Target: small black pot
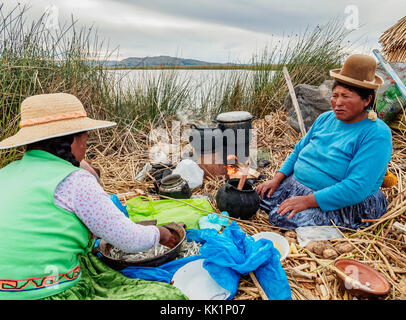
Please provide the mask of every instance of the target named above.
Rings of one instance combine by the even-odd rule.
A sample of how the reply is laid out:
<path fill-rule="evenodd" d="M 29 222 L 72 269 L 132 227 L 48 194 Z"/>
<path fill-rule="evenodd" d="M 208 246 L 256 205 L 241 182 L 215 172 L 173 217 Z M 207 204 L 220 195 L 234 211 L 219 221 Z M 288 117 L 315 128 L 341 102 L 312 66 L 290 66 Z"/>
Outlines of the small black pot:
<path fill-rule="evenodd" d="M 187 199 L 191 197 L 192 193 L 186 180 L 183 179 L 180 175 L 176 174 L 172 174 L 167 176 L 161 180 L 161 184 L 159 186 L 159 194 L 173 198 L 180 199 Z"/>
<path fill-rule="evenodd" d="M 245 220 L 250 218 L 256 213 L 259 208 L 260 204 L 260 200 L 259 195 L 255 192 L 255 187 L 252 182 L 247 180 L 243 186 L 242 190 L 238 190 L 237 187 L 240 180 L 237 178 L 228 180 L 226 184 L 221 187 L 218 191 L 216 196 L 216 200 L 217 206 L 220 211 L 227 211 L 231 217 L 243 219 Z"/>

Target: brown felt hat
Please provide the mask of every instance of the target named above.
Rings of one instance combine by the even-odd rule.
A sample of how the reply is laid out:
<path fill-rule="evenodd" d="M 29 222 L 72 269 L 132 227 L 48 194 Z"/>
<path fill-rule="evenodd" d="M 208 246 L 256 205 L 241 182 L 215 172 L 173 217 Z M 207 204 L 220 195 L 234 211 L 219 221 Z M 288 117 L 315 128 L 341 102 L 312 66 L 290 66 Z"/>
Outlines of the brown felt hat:
<path fill-rule="evenodd" d="M 337 81 L 341 82 L 358 87 L 362 88 L 375 89 L 379 88 L 384 82 L 382 78 L 376 74 L 376 68 L 377 64 L 375 59 L 369 55 L 361 54 L 353 54 L 346 59 L 342 68 L 340 69 L 334 69 L 330 70 L 330 76 Z"/>
<path fill-rule="evenodd" d="M 44 94 L 36 95 L 26 98 L 21 105 L 21 109 L 20 130 L 14 135 L 0 142 L 0 149 L 5 149 L 24 145 L 39 141 L 85 131 L 109 127 L 116 125 L 115 122 L 96 120 L 88 118 L 85 110 L 81 102 L 73 95 L 65 93 L 56 93 L 54 94 Z"/>

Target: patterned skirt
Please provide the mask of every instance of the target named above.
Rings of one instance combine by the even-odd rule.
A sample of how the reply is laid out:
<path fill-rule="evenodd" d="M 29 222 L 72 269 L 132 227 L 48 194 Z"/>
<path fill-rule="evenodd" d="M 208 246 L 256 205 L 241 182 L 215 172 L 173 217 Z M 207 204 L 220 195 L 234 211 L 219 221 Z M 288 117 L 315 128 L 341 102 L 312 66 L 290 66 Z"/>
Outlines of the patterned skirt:
<path fill-rule="evenodd" d="M 383 193 L 379 190 L 374 194 L 368 197 L 362 202 L 336 210 L 324 212 L 319 208 L 310 208 L 297 213 L 290 219 L 288 219 L 288 213 L 281 217 L 277 212 L 279 206 L 284 200 L 294 196 L 305 196 L 315 191 L 297 181 L 292 174 L 284 179 L 277 190 L 269 197 L 265 195 L 260 204 L 260 208 L 269 214 L 269 220 L 272 225 L 283 228 L 294 229 L 298 227 L 311 226 L 327 226 L 332 225 L 331 220 L 337 226 L 356 230 L 355 229 L 369 226 L 372 223 L 362 222 L 362 219 L 378 219 L 387 211 L 387 201 Z"/>
<path fill-rule="evenodd" d="M 149 281 L 141 279 L 129 278 L 117 271 L 104 264 L 101 260 L 91 253 L 80 257 L 80 261 L 82 274 L 80 279 L 76 285 L 62 292 L 43 299 L 44 300 L 187 300 L 188 298 L 177 288 L 167 283 L 155 281 Z M 50 287 L 50 294 L 52 294 L 52 287 Z"/>

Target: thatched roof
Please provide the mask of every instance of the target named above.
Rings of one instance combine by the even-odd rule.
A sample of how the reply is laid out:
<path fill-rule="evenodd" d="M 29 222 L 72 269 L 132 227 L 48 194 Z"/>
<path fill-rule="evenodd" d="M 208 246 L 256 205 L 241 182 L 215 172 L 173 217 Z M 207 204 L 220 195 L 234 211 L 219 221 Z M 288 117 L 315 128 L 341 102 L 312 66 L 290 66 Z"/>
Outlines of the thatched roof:
<path fill-rule="evenodd" d="M 382 51 L 385 57 L 388 62 L 406 62 L 406 16 L 399 20 L 396 24 L 384 32 L 381 36 L 379 40 L 383 48 Z"/>

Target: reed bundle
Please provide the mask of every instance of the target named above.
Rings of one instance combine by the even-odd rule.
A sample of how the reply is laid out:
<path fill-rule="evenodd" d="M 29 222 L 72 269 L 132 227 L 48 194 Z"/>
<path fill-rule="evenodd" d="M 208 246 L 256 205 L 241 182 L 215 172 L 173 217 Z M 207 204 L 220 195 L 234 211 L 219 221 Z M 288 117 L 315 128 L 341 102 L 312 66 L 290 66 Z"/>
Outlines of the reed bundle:
<path fill-rule="evenodd" d="M 382 51 L 384 54 L 388 62 L 406 62 L 406 16 L 401 18 L 397 23 L 383 33 L 379 39 L 379 41 L 383 47 Z"/>

